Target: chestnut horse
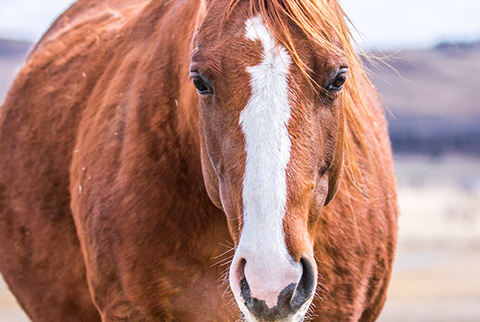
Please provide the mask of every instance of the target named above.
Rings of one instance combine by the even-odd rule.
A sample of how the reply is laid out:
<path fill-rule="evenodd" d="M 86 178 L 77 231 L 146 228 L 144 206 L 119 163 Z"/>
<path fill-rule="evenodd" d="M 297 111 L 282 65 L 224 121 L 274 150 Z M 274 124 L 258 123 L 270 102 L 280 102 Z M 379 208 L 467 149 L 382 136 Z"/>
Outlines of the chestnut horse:
<path fill-rule="evenodd" d="M 12 292 L 32 321 L 189 321 L 324 321 L 375 321 L 384 305 L 395 250 L 397 223 L 396 191 L 391 151 L 382 104 L 352 47 L 344 13 L 335 0 L 79 0 L 56 21 L 33 50 L 14 83 L 0 113 L 0 269 Z"/>

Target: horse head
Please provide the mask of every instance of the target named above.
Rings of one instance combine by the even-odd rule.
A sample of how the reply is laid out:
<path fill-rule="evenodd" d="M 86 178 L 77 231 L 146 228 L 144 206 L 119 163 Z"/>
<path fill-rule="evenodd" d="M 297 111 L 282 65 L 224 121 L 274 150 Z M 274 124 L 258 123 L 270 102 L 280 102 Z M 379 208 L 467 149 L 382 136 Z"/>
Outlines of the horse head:
<path fill-rule="evenodd" d="M 322 30 L 313 31 L 317 37 L 312 42 L 312 30 L 301 24 L 302 14 L 296 13 L 297 6 L 289 1 L 256 2 L 258 6 L 239 1 L 227 8 L 220 0 L 209 4 L 195 37 L 189 75 L 198 93 L 200 120 L 202 166 L 205 184 L 210 198 L 214 204 L 225 212 L 236 250 L 230 269 L 230 286 L 246 321 L 302 321 L 314 296 L 317 282 L 317 269 L 313 251 L 315 228 L 324 206 L 332 200 L 338 188 L 343 162 L 343 137 L 345 119 L 342 101 L 342 90 L 349 75 L 349 61 L 341 46 L 340 35 L 325 21 L 321 21 Z"/>

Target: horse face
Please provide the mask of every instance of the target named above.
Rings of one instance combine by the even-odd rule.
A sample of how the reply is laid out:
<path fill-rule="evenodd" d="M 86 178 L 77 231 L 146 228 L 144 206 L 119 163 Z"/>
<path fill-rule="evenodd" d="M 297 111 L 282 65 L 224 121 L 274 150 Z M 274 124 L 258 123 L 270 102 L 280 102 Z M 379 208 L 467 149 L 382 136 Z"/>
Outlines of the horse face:
<path fill-rule="evenodd" d="M 315 227 L 322 209 L 333 197 L 337 189 L 342 161 L 343 116 L 339 96 L 349 70 L 341 57 L 335 57 L 312 47 L 302 33 L 293 31 L 297 52 L 309 70 L 310 79 L 303 73 L 287 50 L 278 43 L 260 16 L 230 18 L 220 36 L 218 21 L 207 15 L 195 39 L 195 47 L 190 68 L 192 81 L 198 92 L 201 127 L 202 166 L 207 190 L 212 201 L 225 212 L 237 249 L 230 268 L 230 286 L 246 321 L 302 321 L 315 293 L 317 269 L 313 256 L 313 248 Z"/>

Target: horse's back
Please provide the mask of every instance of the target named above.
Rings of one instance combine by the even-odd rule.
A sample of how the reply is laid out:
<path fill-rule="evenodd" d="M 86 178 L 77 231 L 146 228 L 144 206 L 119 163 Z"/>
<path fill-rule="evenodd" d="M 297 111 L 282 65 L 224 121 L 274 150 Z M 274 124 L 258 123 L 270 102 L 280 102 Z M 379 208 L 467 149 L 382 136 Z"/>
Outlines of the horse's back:
<path fill-rule="evenodd" d="M 69 170 L 76 139 L 76 134 L 81 117 L 96 82 L 102 71 L 102 62 L 107 54 L 102 49 L 115 37 L 116 31 L 128 22 L 129 18 L 144 7 L 145 1 L 87 1 L 78 2 L 58 19 L 32 51 L 25 65 L 18 75 L 0 112 L 0 271 L 23 307 L 34 321 L 99 321 L 100 317 L 91 300 L 86 281 L 85 267 L 70 209 Z"/>

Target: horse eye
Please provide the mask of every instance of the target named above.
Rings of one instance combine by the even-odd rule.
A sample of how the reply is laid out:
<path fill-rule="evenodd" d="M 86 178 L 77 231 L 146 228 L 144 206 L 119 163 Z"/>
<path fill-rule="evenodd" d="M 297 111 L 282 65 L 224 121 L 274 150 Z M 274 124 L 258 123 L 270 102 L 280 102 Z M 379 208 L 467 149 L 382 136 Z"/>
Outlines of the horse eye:
<path fill-rule="evenodd" d="M 347 79 L 348 73 L 348 69 L 346 68 L 342 68 L 337 74 L 334 79 L 330 82 L 326 88 L 328 92 L 339 92 L 343 87 Z"/>
<path fill-rule="evenodd" d="M 195 73 L 192 73 L 191 76 L 193 83 L 197 90 L 199 94 L 204 95 L 212 94 L 213 92 L 212 88 L 211 88 L 205 80 L 199 75 Z"/>

